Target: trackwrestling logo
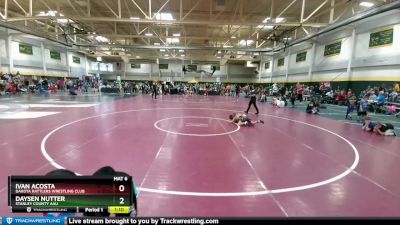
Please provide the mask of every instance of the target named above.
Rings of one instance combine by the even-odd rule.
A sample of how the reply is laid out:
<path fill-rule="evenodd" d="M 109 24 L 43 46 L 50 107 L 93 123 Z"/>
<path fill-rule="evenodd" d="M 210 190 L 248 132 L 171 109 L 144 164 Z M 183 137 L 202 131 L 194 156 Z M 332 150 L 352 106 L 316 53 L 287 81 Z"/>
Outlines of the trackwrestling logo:
<path fill-rule="evenodd" d="M 3 224 L 14 225 L 21 225 L 19 224 L 26 225 L 33 225 L 40 224 L 44 225 L 45 224 L 60 225 L 64 225 L 64 220 L 59 218 L 55 218 L 39 217 L 2 217 Z"/>

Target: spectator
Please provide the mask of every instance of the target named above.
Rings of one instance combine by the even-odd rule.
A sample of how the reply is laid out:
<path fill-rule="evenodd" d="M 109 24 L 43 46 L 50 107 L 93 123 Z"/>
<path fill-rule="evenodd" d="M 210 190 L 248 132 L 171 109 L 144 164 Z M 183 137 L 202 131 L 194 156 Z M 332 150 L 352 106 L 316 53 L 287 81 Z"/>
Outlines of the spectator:
<path fill-rule="evenodd" d="M 290 96 L 291 107 L 295 107 L 295 103 L 296 97 L 295 93 L 291 92 L 289 96 Z"/>
<path fill-rule="evenodd" d="M 343 101 L 344 102 L 346 98 L 345 91 L 343 90 L 337 95 L 336 100 L 338 105 L 343 105 Z"/>
<path fill-rule="evenodd" d="M 297 98 L 301 103 L 303 100 L 303 93 L 304 91 L 303 86 L 299 85 L 299 86 L 296 91 L 297 93 Z"/>
<path fill-rule="evenodd" d="M 400 91 L 400 86 L 398 82 L 397 84 L 395 84 L 394 90 L 399 93 Z"/>
<path fill-rule="evenodd" d="M 382 108 L 385 102 L 384 92 L 382 91 L 380 91 L 379 94 L 378 98 L 377 96 L 377 101 L 375 109 L 375 114 L 377 111 L 380 112 L 382 111 Z"/>
<path fill-rule="evenodd" d="M 352 113 L 356 108 L 356 97 L 354 96 L 350 97 L 349 100 L 346 114 L 345 118 L 351 120 L 352 118 Z"/>
<path fill-rule="evenodd" d="M 358 121 L 363 121 L 365 116 L 367 116 L 368 104 L 367 99 L 369 98 L 366 96 L 364 96 L 360 101 L 357 107 L 357 108 Z"/>

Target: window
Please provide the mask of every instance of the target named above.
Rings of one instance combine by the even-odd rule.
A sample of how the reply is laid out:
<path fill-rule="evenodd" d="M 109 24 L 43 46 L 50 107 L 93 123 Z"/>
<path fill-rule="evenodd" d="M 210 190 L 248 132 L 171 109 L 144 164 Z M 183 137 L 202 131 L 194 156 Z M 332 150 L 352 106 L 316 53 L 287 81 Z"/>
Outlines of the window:
<path fill-rule="evenodd" d="M 91 70 L 93 70 L 97 71 L 98 69 L 98 67 L 99 63 L 97 62 L 92 62 L 91 66 Z"/>
<path fill-rule="evenodd" d="M 100 71 L 105 71 L 112 72 L 113 70 L 113 64 L 109 63 L 100 63 Z"/>

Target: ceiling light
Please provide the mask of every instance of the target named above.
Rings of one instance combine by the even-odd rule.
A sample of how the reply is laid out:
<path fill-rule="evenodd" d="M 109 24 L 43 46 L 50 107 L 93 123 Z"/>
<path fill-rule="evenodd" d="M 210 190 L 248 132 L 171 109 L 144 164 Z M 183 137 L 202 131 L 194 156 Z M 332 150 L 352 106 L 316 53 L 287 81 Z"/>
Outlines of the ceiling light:
<path fill-rule="evenodd" d="M 96 38 L 96 41 L 101 42 L 109 42 L 109 41 L 106 37 L 100 36 L 96 36 L 95 40 Z"/>
<path fill-rule="evenodd" d="M 137 17 L 131 17 L 128 19 L 135 20 L 139 20 L 141 18 Z"/>
<path fill-rule="evenodd" d="M 72 22 L 72 20 L 68 19 L 57 19 L 57 22 L 61 24 L 67 24 L 68 22 Z"/>
<path fill-rule="evenodd" d="M 185 57 L 184 53 L 183 55 L 182 53 L 181 57 Z"/>
<path fill-rule="evenodd" d="M 145 33 L 145 36 L 153 36 L 153 34 L 151 33 Z"/>
<path fill-rule="evenodd" d="M 170 44 L 177 43 L 179 43 L 179 38 L 166 38 L 166 42 Z"/>
<path fill-rule="evenodd" d="M 137 59 L 141 57 L 140 56 L 136 56 Z"/>
<path fill-rule="evenodd" d="M 156 42 L 153 44 L 156 46 L 160 46 L 160 43 Z"/>
<path fill-rule="evenodd" d="M 97 57 L 96 60 L 98 61 L 102 61 L 102 57 Z"/>
<path fill-rule="evenodd" d="M 360 5 L 361 6 L 367 7 L 371 7 L 375 5 L 374 4 L 370 2 L 361 2 Z"/>
<path fill-rule="evenodd" d="M 254 42 L 254 40 L 241 40 L 239 43 L 239 45 L 244 46 L 249 46 L 253 44 Z"/>
<path fill-rule="evenodd" d="M 261 22 L 266 23 L 270 20 L 270 17 L 267 17 Z"/>
<path fill-rule="evenodd" d="M 37 16 L 53 16 L 53 17 L 57 15 L 58 13 L 60 17 L 61 16 L 65 16 L 63 14 L 59 14 L 58 11 L 51 11 L 51 10 L 46 12 L 44 11 L 40 11 L 38 15 L 37 13 Z"/>
<path fill-rule="evenodd" d="M 180 33 L 174 33 L 173 36 L 176 37 L 180 37 L 181 36 Z"/>
<path fill-rule="evenodd" d="M 220 59 L 221 57 L 222 56 L 218 56 L 216 57 Z"/>
<path fill-rule="evenodd" d="M 184 50 L 182 49 L 180 49 L 179 52 L 184 52 Z"/>
<path fill-rule="evenodd" d="M 57 11 L 48 11 L 49 16 L 56 16 Z"/>
<path fill-rule="evenodd" d="M 280 23 L 284 21 L 286 19 L 282 17 L 277 17 L 275 20 L 276 23 Z"/>
<path fill-rule="evenodd" d="M 65 16 L 63 14 L 59 14 L 58 11 L 51 11 L 51 10 L 46 12 L 44 11 L 40 11 L 38 15 L 39 16 L 53 16 L 53 17 L 57 15 L 58 13 L 60 17 L 61 16 Z"/>
<path fill-rule="evenodd" d="M 156 13 L 155 17 L 156 17 L 157 20 L 166 20 L 168 21 L 175 20 L 172 16 L 172 14 L 170 13 Z"/>
<path fill-rule="evenodd" d="M 271 29 L 274 27 L 270 25 L 258 25 L 257 28 L 262 29 Z"/>
<path fill-rule="evenodd" d="M 234 46 L 228 45 L 223 45 L 223 48 L 232 48 Z"/>
<path fill-rule="evenodd" d="M 221 54 L 221 50 L 220 51 L 219 49 L 218 54 Z"/>
<path fill-rule="evenodd" d="M 165 52 L 167 50 L 163 49 L 160 49 L 161 52 Z"/>
<path fill-rule="evenodd" d="M 235 36 L 231 36 L 231 39 L 236 39 L 236 37 Z"/>
<path fill-rule="evenodd" d="M 170 55 L 166 54 L 163 56 L 167 57 Z"/>

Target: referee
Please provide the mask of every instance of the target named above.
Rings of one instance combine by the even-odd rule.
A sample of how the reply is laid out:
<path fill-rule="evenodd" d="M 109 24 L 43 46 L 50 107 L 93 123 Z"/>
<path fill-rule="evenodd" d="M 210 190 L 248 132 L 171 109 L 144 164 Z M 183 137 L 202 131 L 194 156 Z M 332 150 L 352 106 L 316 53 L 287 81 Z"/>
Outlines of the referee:
<path fill-rule="evenodd" d="M 156 82 L 153 82 L 152 87 L 152 99 L 154 94 L 154 99 L 157 99 L 157 95 L 158 87 Z"/>
<path fill-rule="evenodd" d="M 247 110 L 244 112 L 247 114 L 252 104 L 253 104 L 257 112 L 254 114 L 259 114 L 259 112 L 258 108 L 256 104 L 256 94 L 257 94 L 256 90 L 252 87 L 251 91 L 250 92 L 250 100 Z"/>

